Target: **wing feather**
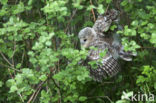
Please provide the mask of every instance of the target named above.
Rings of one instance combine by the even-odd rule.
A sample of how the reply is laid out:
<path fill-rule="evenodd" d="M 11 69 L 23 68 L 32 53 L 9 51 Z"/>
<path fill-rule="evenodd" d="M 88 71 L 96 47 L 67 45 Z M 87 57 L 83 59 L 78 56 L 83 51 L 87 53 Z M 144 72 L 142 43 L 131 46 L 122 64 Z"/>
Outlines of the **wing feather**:
<path fill-rule="evenodd" d="M 103 78 L 112 77 L 116 75 L 120 70 L 119 63 L 118 65 L 118 60 L 113 58 L 113 57 L 110 51 L 108 50 L 108 51 L 105 56 L 101 58 L 99 54 L 106 49 L 111 49 L 113 48 L 110 48 L 108 44 L 105 43 L 101 44 L 93 44 L 99 47 L 98 48 L 97 50 L 90 50 L 90 52 L 88 57 L 89 61 L 98 61 L 100 59 L 102 59 L 101 63 L 99 63 L 97 62 L 98 68 L 96 69 L 92 69 L 92 67 L 89 68 L 91 76 L 96 80 L 98 81 L 102 81 Z"/>

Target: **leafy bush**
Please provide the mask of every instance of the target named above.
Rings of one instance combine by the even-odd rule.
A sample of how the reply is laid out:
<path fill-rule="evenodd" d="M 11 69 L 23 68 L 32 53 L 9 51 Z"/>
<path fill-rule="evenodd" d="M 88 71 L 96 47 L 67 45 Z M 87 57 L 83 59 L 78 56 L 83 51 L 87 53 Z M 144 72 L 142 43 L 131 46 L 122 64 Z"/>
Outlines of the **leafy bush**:
<path fill-rule="evenodd" d="M 27 102 L 28 103 L 65 103 L 69 102 L 74 103 L 80 102 L 89 103 L 93 103 L 97 102 L 104 103 L 114 102 L 121 103 L 127 103 L 128 101 L 121 98 L 123 90 L 131 95 L 131 91 L 136 92 L 156 94 L 156 35 L 156 1 L 152 0 L 74 0 L 1 0 L 0 3 L 0 53 L 0 102 L 15 103 Z M 138 56 L 131 62 L 125 62 L 121 63 L 122 70 L 116 77 L 104 80 L 102 83 L 95 82 L 90 78 L 88 69 L 85 66 L 81 65 L 81 61 L 86 59 L 87 53 L 86 49 L 81 51 L 77 35 L 80 29 L 87 26 L 92 26 L 98 14 L 104 14 L 107 10 L 112 8 L 118 9 L 120 12 L 121 20 L 120 24 L 124 26 L 124 30 L 118 31 L 122 38 L 122 42 L 126 50 L 137 52 Z M 113 30 L 117 27 L 114 25 L 110 28 Z"/>

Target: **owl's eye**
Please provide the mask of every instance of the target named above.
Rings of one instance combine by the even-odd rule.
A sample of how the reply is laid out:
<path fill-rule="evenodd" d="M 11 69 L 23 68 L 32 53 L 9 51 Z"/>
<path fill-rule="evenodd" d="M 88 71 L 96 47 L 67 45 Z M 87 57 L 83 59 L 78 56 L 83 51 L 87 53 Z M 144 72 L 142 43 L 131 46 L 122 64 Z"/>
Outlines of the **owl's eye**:
<path fill-rule="evenodd" d="M 88 41 L 86 40 L 88 39 L 84 39 L 84 42 Z"/>

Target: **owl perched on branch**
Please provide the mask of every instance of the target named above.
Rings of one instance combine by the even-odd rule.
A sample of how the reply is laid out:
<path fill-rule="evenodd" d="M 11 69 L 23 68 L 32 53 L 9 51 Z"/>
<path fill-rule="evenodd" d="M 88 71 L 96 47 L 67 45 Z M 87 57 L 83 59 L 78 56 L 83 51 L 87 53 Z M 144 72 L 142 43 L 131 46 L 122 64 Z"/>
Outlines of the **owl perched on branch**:
<path fill-rule="evenodd" d="M 91 66 L 88 64 L 87 64 L 87 68 L 89 69 L 91 77 L 93 77 L 93 79 L 97 81 L 101 81 L 104 79 L 102 78 L 112 77 L 116 75 L 120 70 L 119 63 L 119 58 L 120 58 L 126 61 L 130 61 L 132 60 L 131 56 L 136 56 L 130 52 L 125 52 L 123 47 L 120 42 L 119 37 L 119 35 L 115 33 L 109 34 L 109 36 L 104 36 L 103 30 L 110 27 L 111 24 L 106 26 L 109 26 L 109 27 L 102 26 L 106 23 L 109 24 L 107 21 L 102 21 L 103 24 L 99 24 L 101 23 L 97 20 L 94 25 L 93 28 L 89 27 L 87 27 L 81 30 L 80 31 L 78 35 L 78 36 L 80 40 L 81 47 L 87 48 L 89 49 L 89 53 L 87 59 L 86 58 L 87 63 L 88 63 L 93 61 L 96 62 L 97 67 L 96 69 Z M 116 16 L 108 16 L 107 14 L 106 18 L 108 17 L 112 17 L 114 18 L 109 18 L 111 22 L 116 19 L 117 14 L 115 13 Z M 105 55 L 101 56 L 100 54 L 104 52 L 105 51 L 106 51 Z M 90 49 L 91 47 L 95 47 L 95 49 Z M 99 28 L 100 26 L 98 28 L 98 25 L 101 25 L 101 28 Z M 105 18 L 104 16 L 103 18 Z M 102 33 L 103 35 L 101 35 Z"/>

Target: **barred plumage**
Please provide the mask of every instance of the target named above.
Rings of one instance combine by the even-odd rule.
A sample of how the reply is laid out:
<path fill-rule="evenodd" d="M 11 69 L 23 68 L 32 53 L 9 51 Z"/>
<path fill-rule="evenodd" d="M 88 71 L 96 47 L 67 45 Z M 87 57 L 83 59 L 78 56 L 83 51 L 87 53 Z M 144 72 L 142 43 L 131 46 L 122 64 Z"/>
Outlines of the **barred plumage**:
<path fill-rule="evenodd" d="M 113 21 L 117 19 L 118 12 L 115 10 L 113 9 L 109 11 L 105 14 L 105 16 L 100 15 L 99 17 L 98 15 L 98 18 L 93 26 L 93 28 L 95 31 L 97 33 L 101 35 L 104 35 L 103 32 L 107 32 L 111 25 Z"/>
<path fill-rule="evenodd" d="M 103 78 L 111 77 L 115 75 L 119 72 L 120 68 L 119 67 L 118 60 L 113 57 L 114 53 L 118 53 L 116 49 L 116 48 L 113 47 L 108 43 L 99 38 L 99 36 L 95 33 L 93 28 L 87 27 L 83 29 L 82 29 L 79 34 L 79 38 L 81 43 L 81 47 L 82 46 L 86 48 L 93 47 L 91 46 L 98 48 L 96 49 L 91 49 L 90 48 L 89 53 L 87 58 L 88 62 L 93 61 L 97 61 L 101 59 L 100 64 L 98 61 L 97 63 L 98 67 L 97 69 L 93 69 L 89 64 L 88 66 L 89 71 L 90 69 L 90 74 L 93 78 L 94 80 L 98 81 L 102 81 Z M 106 50 L 107 50 L 106 55 L 104 57 L 100 57 L 100 53 L 101 53 Z"/>
<path fill-rule="evenodd" d="M 94 42 L 93 42 L 88 46 L 93 46 L 99 49 L 95 50 L 90 50 L 89 53 L 88 57 L 88 61 L 98 61 L 99 59 L 103 59 L 100 61 L 102 62 L 98 64 L 97 63 L 98 67 L 97 69 L 92 69 L 91 65 L 89 68 L 90 70 L 90 73 L 93 78 L 94 79 L 98 81 L 103 81 L 101 80 L 108 77 L 112 77 L 116 75 L 120 70 L 119 63 L 118 65 L 118 60 L 113 57 L 114 52 L 115 53 L 114 51 L 116 51 L 115 48 L 111 47 L 110 44 L 107 43 L 107 42 L 99 40 L 100 39 L 95 39 Z M 100 53 L 106 50 L 107 49 L 106 55 L 104 57 L 100 57 Z"/>
<path fill-rule="evenodd" d="M 94 80 L 98 81 L 102 81 L 103 78 L 112 77 L 116 75 L 120 70 L 119 61 L 118 59 L 120 58 L 126 61 L 130 61 L 132 60 L 132 56 L 136 56 L 137 55 L 131 52 L 125 52 L 123 46 L 122 47 L 119 37 L 120 36 L 116 33 L 105 32 L 108 30 L 110 26 L 113 21 L 117 23 L 118 27 L 118 30 L 120 30 L 120 25 L 118 25 L 119 21 L 119 20 L 117 17 L 118 14 L 116 10 L 110 10 L 105 16 L 101 16 L 98 18 L 93 26 L 93 28 L 89 27 L 87 27 L 83 29 L 79 32 L 79 37 L 81 45 L 81 47 L 88 48 L 93 47 L 91 46 L 98 48 L 96 49 L 90 49 L 89 52 L 87 59 L 89 63 L 91 61 L 96 61 L 97 67 L 97 69 L 92 68 L 90 65 L 87 65 L 89 70 L 90 70 L 90 74 L 93 78 Z M 104 57 L 100 57 L 100 53 L 101 53 L 106 50 L 107 50 L 106 54 Z M 98 61 L 101 60 L 100 62 Z M 106 33 L 106 35 L 104 34 Z"/>

